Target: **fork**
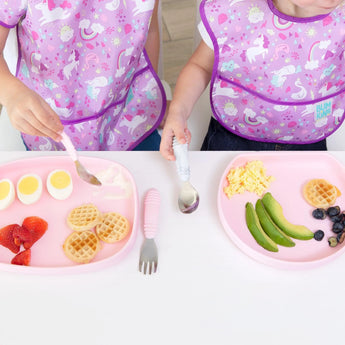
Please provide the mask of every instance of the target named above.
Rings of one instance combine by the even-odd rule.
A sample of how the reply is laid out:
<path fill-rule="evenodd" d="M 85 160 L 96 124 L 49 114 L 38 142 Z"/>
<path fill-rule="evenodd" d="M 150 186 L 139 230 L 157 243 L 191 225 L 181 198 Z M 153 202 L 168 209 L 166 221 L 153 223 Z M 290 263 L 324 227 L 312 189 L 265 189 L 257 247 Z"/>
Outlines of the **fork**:
<path fill-rule="evenodd" d="M 68 135 L 64 132 L 60 135 L 62 135 L 62 144 L 65 146 L 66 150 L 74 162 L 78 175 L 85 181 L 91 184 L 96 185 L 101 185 L 101 183 L 97 178 L 97 177 L 87 171 L 85 167 L 81 164 L 78 158 L 76 149 L 75 148 Z"/>
<path fill-rule="evenodd" d="M 145 274 L 155 273 L 157 269 L 158 263 L 158 253 L 156 244 L 154 238 L 158 228 L 158 220 L 160 204 L 160 195 L 157 189 L 151 188 L 146 194 L 144 200 L 144 231 L 145 239 L 141 249 L 139 261 L 139 271 Z"/>

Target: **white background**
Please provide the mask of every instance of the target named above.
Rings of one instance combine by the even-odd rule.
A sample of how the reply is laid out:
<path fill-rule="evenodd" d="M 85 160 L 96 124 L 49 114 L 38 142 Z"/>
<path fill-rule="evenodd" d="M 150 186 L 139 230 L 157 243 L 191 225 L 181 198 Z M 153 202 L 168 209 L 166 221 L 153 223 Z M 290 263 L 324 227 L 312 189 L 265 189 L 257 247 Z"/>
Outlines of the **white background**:
<path fill-rule="evenodd" d="M 143 238 L 141 227 L 133 248 L 127 256 L 114 266 L 99 271 L 74 275 L 22 275 L 0 271 L 0 345 L 34 344 L 39 345 L 81 344 L 85 345 L 136 344 L 208 344 L 212 345 L 293 344 L 345 344 L 343 334 L 345 302 L 343 295 L 345 280 L 345 255 L 341 256 L 324 265 L 311 269 L 296 271 L 276 269 L 257 262 L 238 249 L 227 236 L 220 222 L 216 205 L 218 184 L 225 169 L 236 154 L 229 152 L 190 152 L 191 182 L 199 190 L 201 201 L 198 210 L 192 214 L 182 214 L 177 207 L 177 196 L 179 184 L 174 163 L 163 160 L 158 153 L 138 152 L 95 153 L 90 152 L 82 154 L 111 159 L 127 167 L 137 183 L 141 207 L 145 192 L 153 187 L 160 191 L 162 201 L 158 233 L 156 239 L 159 252 L 159 268 L 155 275 L 145 276 L 138 271 L 138 257 Z M 0 163 L 22 158 L 50 155 L 52 153 L 0 152 Z M 340 162 L 345 163 L 345 153 L 331 152 Z"/>

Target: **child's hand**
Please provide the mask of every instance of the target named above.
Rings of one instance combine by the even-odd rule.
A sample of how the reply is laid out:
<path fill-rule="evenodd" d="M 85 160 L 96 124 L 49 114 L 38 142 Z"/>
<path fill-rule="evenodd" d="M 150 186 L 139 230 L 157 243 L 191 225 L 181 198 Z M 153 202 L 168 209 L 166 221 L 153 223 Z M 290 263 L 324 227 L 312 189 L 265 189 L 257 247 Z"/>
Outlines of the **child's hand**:
<path fill-rule="evenodd" d="M 182 144 L 190 142 L 191 138 L 191 134 L 187 127 L 187 122 L 186 118 L 182 113 L 178 112 L 174 112 L 171 106 L 163 129 L 160 147 L 160 151 L 163 157 L 169 160 L 174 160 L 176 159 L 174 154 L 172 145 L 173 141 L 174 135 L 178 141 Z"/>
<path fill-rule="evenodd" d="M 36 93 L 23 84 L 17 85 L 14 91 L 7 95 L 6 102 L 4 102 L 8 115 L 13 126 L 18 130 L 29 135 L 49 137 L 56 141 L 61 141 L 61 136 L 60 134 L 63 130 L 63 126 L 58 116 L 44 100 Z"/>

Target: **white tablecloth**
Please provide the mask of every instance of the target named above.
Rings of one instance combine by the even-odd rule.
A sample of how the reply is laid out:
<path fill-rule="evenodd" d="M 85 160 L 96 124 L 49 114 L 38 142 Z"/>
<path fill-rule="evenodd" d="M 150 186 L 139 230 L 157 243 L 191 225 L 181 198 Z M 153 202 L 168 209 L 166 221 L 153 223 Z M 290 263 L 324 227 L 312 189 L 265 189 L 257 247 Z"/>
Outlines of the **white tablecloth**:
<path fill-rule="evenodd" d="M 149 188 L 156 187 L 161 193 L 162 203 L 160 217 L 160 228 L 156 240 L 159 250 L 159 269 L 155 275 L 145 276 L 138 272 L 138 259 L 143 237 L 141 227 L 132 251 L 120 262 L 113 266 L 96 272 L 73 275 L 42 276 L 36 275 L 20 275 L 0 271 L 0 345 L 20 344 L 51 345 L 71 344 L 76 345 L 145 344 L 207 344 L 211 345 L 296 344 L 344 344 L 343 332 L 345 308 L 344 288 L 345 282 L 345 255 L 319 267 L 300 271 L 281 270 L 261 264 L 250 258 L 237 248 L 226 234 L 219 220 L 216 200 L 219 181 L 227 165 L 237 153 L 229 152 L 190 152 L 191 181 L 200 192 L 201 202 L 197 211 L 189 215 L 179 213 L 177 206 L 177 189 L 179 185 L 174 163 L 165 161 L 158 153 L 140 152 L 129 152 L 95 153 L 90 152 L 82 154 L 110 159 L 126 166 L 132 174 L 137 184 L 141 206 L 143 196 Z M 19 152 L 0 152 L 0 164 L 17 159 L 49 154 L 50 153 Z M 331 152 L 340 162 L 345 163 L 345 152 Z"/>

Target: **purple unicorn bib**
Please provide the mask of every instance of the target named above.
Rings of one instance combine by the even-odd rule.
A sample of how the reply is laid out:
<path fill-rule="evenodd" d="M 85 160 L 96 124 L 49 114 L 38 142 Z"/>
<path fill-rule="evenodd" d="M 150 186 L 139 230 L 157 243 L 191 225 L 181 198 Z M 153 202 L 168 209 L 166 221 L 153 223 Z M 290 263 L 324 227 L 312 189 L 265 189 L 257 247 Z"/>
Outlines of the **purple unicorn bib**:
<path fill-rule="evenodd" d="M 345 97 L 345 5 L 341 5 L 330 14 L 307 18 L 294 18 L 280 13 L 274 6 L 271 0 L 244 1 L 234 0 L 204 0 L 200 5 L 201 18 L 214 44 L 215 61 L 211 83 L 211 106 L 216 119 L 228 130 L 248 139 L 260 141 L 293 143 L 297 144 L 317 142 L 332 134 L 344 121 Z"/>
<path fill-rule="evenodd" d="M 133 148 L 151 133 L 158 125 L 164 114 L 166 105 L 165 94 L 161 83 L 150 63 L 144 48 L 155 0 L 82 0 L 78 1 L 62 0 L 0 0 L 0 24 L 9 28 L 17 26 L 19 46 L 19 56 L 17 68 L 17 77 L 30 88 L 41 95 L 60 117 L 67 133 L 78 150 L 129 150 Z M 63 150 L 63 146 L 48 138 L 31 136 L 23 134 L 23 139 L 30 150 Z"/>

